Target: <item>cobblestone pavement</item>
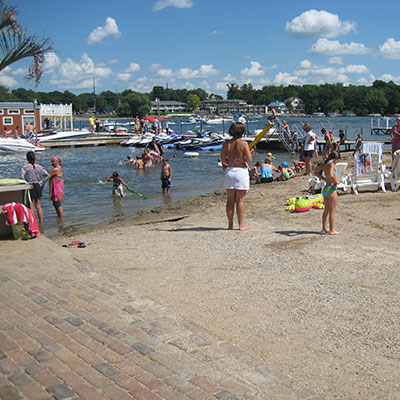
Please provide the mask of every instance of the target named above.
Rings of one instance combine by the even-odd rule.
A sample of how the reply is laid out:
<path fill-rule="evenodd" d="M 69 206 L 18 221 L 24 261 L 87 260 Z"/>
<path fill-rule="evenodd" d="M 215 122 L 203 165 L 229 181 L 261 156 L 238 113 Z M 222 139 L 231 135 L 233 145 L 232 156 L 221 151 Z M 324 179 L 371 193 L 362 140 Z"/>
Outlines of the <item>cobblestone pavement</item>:
<path fill-rule="evenodd" d="M 180 316 L 134 290 L 122 281 L 90 264 L 84 257 L 84 248 L 80 259 L 73 257 L 69 252 L 44 236 L 30 241 L 0 241 L 0 398 L 5 400 L 22 399 L 102 399 L 179 400 L 183 399 L 204 400 L 229 400 L 242 399 L 277 400 L 318 399 L 313 394 L 295 384 L 289 377 L 278 373 L 232 344 L 222 340 L 204 328 Z"/>

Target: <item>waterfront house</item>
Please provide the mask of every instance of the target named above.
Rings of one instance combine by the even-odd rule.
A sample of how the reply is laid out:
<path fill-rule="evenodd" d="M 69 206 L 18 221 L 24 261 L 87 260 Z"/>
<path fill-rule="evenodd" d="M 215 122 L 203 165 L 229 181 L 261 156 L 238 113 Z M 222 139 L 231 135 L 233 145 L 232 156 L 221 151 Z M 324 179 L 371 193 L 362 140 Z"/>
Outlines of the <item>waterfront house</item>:
<path fill-rule="evenodd" d="M 152 103 L 151 113 L 158 113 L 158 111 L 161 113 L 177 113 L 187 111 L 187 107 L 186 103 L 184 103 L 176 101 L 163 101 L 154 100 Z"/>
<path fill-rule="evenodd" d="M 216 114 L 222 116 L 239 114 L 243 114 L 247 116 L 259 116 L 266 115 L 267 111 L 267 107 L 264 105 L 256 105 L 248 104 L 247 101 L 238 99 L 229 99 L 225 100 L 221 99 L 211 98 L 201 102 L 200 110 L 209 114 Z"/>
<path fill-rule="evenodd" d="M 289 110 L 285 103 L 284 103 L 280 101 L 275 101 L 269 104 L 268 103 L 268 108 L 274 108 L 276 111 L 278 115 L 287 114 L 289 113 Z"/>
<path fill-rule="evenodd" d="M 297 114 L 304 114 L 305 112 L 305 105 L 303 101 L 300 98 L 296 97 L 290 97 L 283 101 L 288 107 L 290 112 Z"/>
<path fill-rule="evenodd" d="M 40 121 L 40 106 L 35 103 L 37 102 L 0 102 L 0 134 L 4 136 L 4 131 L 12 131 L 17 130 L 19 135 L 23 133 L 25 125 L 28 123 L 33 123 L 36 128 L 38 121 Z"/>

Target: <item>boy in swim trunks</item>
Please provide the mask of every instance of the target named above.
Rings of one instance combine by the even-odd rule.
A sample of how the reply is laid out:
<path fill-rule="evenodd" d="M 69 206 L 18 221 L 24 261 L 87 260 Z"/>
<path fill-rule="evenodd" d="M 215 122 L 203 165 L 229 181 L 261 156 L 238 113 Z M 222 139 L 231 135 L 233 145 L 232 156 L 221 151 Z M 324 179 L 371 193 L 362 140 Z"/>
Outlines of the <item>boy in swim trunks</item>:
<path fill-rule="evenodd" d="M 161 171 L 162 192 L 164 193 L 165 191 L 169 194 L 172 177 L 172 168 L 168 161 L 168 158 L 163 158 L 163 163 Z"/>
<path fill-rule="evenodd" d="M 338 199 L 337 192 L 337 186 L 339 182 L 336 176 L 337 172 L 335 166 L 336 162 L 340 159 L 340 153 L 333 151 L 325 162 L 319 164 L 314 172 L 314 175 L 321 179 L 326 181 L 326 185 L 322 190 L 322 194 L 324 198 L 324 210 L 322 218 L 322 227 L 321 234 L 325 234 L 327 233 L 331 235 L 340 234 L 340 232 L 334 230 L 335 214 Z M 329 222 L 329 231 L 328 228 L 328 220 Z"/>
<path fill-rule="evenodd" d="M 126 184 L 120 176 L 118 172 L 113 172 L 112 176 L 108 176 L 107 181 L 113 181 L 113 187 L 112 194 L 113 196 L 117 196 L 124 197 L 125 196 L 123 188 L 124 185 L 128 190 L 129 188 L 127 184 Z"/>

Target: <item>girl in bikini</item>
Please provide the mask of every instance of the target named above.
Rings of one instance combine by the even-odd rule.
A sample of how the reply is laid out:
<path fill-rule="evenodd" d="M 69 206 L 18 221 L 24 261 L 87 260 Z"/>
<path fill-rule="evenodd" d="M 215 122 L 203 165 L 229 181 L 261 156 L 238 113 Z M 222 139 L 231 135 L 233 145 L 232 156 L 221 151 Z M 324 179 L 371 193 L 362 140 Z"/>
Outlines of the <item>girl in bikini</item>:
<path fill-rule="evenodd" d="M 50 177 L 50 198 L 56 211 L 58 218 L 63 219 L 63 209 L 60 202 L 64 201 L 63 183 L 64 185 L 63 177 L 62 162 L 61 158 L 57 156 L 53 156 L 51 159 L 51 163 L 53 168 L 49 173 Z"/>
<path fill-rule="evenodd" d="M 322 194 L 324 198 L 324 210 L 322 218 L 322 229 L 321 234 L 325 234 L 327 233 L 331 235 L 340 234 L 340 232 L 334 230 L 335 214 L 338 199 L 337 192 L 337 186 L 339 182 L 336 176 L 337 172 L 335 166 L 336 162 L 340 159 L 340 153 L 333 151 L 325 162 L 318 165 L 318 166 L 314 172 L 314 175 L 321 179 L 326 181 L 326 185 L 322 190 Z M 328 228 L 328 220 L 329 222 L 329 231 Z"/>

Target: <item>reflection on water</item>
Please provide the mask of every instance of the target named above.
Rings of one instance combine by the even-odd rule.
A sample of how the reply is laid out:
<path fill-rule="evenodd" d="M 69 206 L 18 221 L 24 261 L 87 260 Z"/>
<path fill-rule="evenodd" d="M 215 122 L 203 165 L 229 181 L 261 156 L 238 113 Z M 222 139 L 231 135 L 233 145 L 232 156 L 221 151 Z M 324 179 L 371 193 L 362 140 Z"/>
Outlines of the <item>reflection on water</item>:
<path fill-rule="evenodd" d="M 166 192 L 162 193 L 162 198 L 165 205 L 171 204 L 172 202 L 171 194 Z"/>

